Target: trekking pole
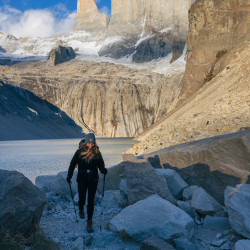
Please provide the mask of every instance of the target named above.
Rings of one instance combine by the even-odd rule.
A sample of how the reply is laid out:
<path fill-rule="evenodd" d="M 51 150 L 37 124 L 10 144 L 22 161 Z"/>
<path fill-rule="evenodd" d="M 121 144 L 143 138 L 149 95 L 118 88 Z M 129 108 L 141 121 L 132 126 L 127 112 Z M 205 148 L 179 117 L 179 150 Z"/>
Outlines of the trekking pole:
<path fill-rule="evenodd" d="M 70 191 L 71 191 L 71 195 L 73 203 L 74 209 L 76 220 L 77 224 L 78 222 L 76 212 L 76 208 L 75 207 L 73 194 L 71 186 L 71 181 L 67 183 L 69 183 Z"/>
<path fill-rule="evenodd" d="M 105 181 L 106 175 L 104 175 L 103 184 L 102 196 L 101 205 L 101 219 L 100 232 L 102 230 L 103 218 L 103 201 L 104 195 L 105 185 Z"/>

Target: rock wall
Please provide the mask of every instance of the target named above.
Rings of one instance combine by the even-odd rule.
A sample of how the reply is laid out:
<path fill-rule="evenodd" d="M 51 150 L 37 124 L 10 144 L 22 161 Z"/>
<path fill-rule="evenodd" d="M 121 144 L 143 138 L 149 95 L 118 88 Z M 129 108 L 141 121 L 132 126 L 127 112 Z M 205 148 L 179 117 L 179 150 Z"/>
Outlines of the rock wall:
<path fill-rule="evenodd" d="M 120 58 L 125 56 L 132 55 L 133 61 L 138 62 L 150 61 L 157 58 L 166 56 L 173 51 L 174 52 L 174 60 L 181 54 L 184 48 L 188 31 L 188 10 L 190 6 L 190 0 L 158 0 L 154 1 L 142 0 L 117 0 L 112 2 L 112 6 L 111 19 L 104 44 L 98 54 L 115 58 Z M 182 51 L 178 53 L 177 57 L 175 52 L 179 50 Z M 173 47 L 178 47 L 177 50 L 172 50 Z"/>
<path fill-rule="evenodd" d="M 106 14 L 100 13 L 96 5 L 95 0 L 78 0 L 77 5 L 77 13 L 76 20 L 74 28 L 74 30 L 82 30 L 86 31 L 95 32 L 102 31 L 106 29 L 109 23 L 109 18 Z"/>
<path fill-rule="evenodd" d="M 161 118 L 172 107 L 172 103 L 176 103 L 175 99 L 179 94 L 179 85 L 182 77 L 182 73 L 177 73 L 170 77 L 166 77 L 162 75 L 142 70 L 135 70 L 119 65 L 107 63 L 99 63 L 70 60 L 72 61 L 61 64 L 51 68 L 49 62 L 20 63 L 10 67 L 2 67 L 0 76 L 4 81 L 17 86 L 25 88 L 33 92 L 41 98 L 46 100 L 62 109 L 68 115 L 80 126 L 84 127 L 83 121 L 100 136 L 113 137 L 131 137 L 137 135 Z"/>
<path fill-rule="evenodd" d="M 226 1 L 208 0 L 200 0 L 193 4 L 189 11 L 189 30 L 187 42 L 187 62 L 186 71 L 183 80 L 183 89 L 182 94 L 186 96 L 200 88 L 204 83 L 209 81 L 217 75 L 222 70 L 224 65 L 217 62 L 222 58 L 232 49 L 238 47 L 243 47 L 250 43 L 250 0 L 230 0 Z"/>

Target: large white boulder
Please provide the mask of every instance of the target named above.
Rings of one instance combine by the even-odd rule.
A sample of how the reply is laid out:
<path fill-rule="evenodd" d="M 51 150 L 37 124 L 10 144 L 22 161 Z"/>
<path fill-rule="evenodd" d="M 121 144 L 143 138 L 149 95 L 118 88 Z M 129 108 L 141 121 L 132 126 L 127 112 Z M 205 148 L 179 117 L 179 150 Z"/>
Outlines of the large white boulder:
<path fill-rule="evenodd" d="M 156 172 L 164 177 L 166 180 L 169 190 L 174 197 L 179 200 L 180 199 L 182 198 L 182 194 L 184 189 L 188 187 L 188 185 L 180 176 L 175 170 L 169 169 L 156 169 Z"/>
<path fill-rule="evenodd" d="M 194 222 L 192 218 L 183 211 L 168 201 L 155 194 L 149 197 L 144 200 L 139 201 L 134 204 L 129 206 L 124 209 L 117 215 L 110 220 L 109 226 L 112 231 L 119 232 L 124 232 L 135 240 L 140 242 L 154 235 L 165 240 L 172 239 L 180 237 L 185 237 L 189 238 L 192 236 L 194 229 Z"/>
<path fill-rule="evenodd" d="M 57 194 L 58 195 L 71 195 L 69 185 L 67 181 L 66 180 L 67 172 L 61 172 L 56 175 L 51 175 L 37 176 L 35 180 L 35 183 L 37 187 L 41 188 L 44 192 L 48 193 L 49 192 L 53 192 Z M 73 194 L 74 196 L 77 192 L 77 185 L 76 178 L 73 177 L 74 178 L 71 179 L 72 183 L 71 185 Z"/>
<path fill-rule="evenodd" d="M 233 230 L 237 232 L 239 234 L 249 239 L 250 239 L 250 184 L 244 184 L 242 185 L 237 185 L 236 188 L 228 187 L 225 191 L 225 205 L 228 211 L 229 221 L 230 224 Z"/>
<path fill-rule="evenodd" d="M 18 232 L 19 233 L 24 234 L 35 231 L 38 228 L 43 209 L 47 201 L 45 193 L 38 188 L 27 178 L 22 174 L 18 172 L 14 171 L 0 170 L 0 228 L 14 233 Z"/>
<path fill-rule="evenodd" d="M 200 187 L 194 191 L 191 202 L 191 207 L 201 214 L 206 215 L 213 215 L 217 213 L 218 212 L 223 211 L 223 207 L 211 196 L 202 188 Z"/>

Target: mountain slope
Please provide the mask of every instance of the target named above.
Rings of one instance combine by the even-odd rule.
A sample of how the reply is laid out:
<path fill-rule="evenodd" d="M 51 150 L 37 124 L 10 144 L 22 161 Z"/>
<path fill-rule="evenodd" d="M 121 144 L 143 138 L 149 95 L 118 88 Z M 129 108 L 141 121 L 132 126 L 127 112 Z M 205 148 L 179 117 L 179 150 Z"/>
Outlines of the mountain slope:
<path fill-rule="evenodd" d="M 212 80 L 208 82 L 187 101 L 180 107 L 174 110 L 168 115 L 136 138 L 136 139 L 142 142 L 130 151 L 136 154 L 140 154 L 146 152 L 150 152 L 170 146 L 207 137 L 231 132 L 235 132 L 250 126 L 250 46 L 244 46 L 231 51 L 222 59 L 221 64 L 225 65 L 223 70 Z"/>
<path fill-rule="evenodd" d="M 29 91 L 0 82 L 0 140 L 36 139 L 45 139 L 68 138 L 74 138 L 82 136 L 81 128 L 76 125 L 66 114 L 56 107 L 46 101 L 39 98 Z"/>

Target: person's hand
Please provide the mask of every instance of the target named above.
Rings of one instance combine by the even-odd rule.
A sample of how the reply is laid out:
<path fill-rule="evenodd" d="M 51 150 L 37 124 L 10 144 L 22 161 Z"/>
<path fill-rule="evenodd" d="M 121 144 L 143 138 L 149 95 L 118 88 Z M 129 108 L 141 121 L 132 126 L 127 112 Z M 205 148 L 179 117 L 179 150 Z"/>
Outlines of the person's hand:
<path fill-rule="evenodd" d="M 66 180 L 70 185 L 71 183 L 71 178 L 69 177 L 67 177 Z"/>
<path fill-rule="evenodd" d="M 108 172 L 106 168 L 103 169 L 103 174 L 106 175 L 107 175 L 107 171 Z"/>

